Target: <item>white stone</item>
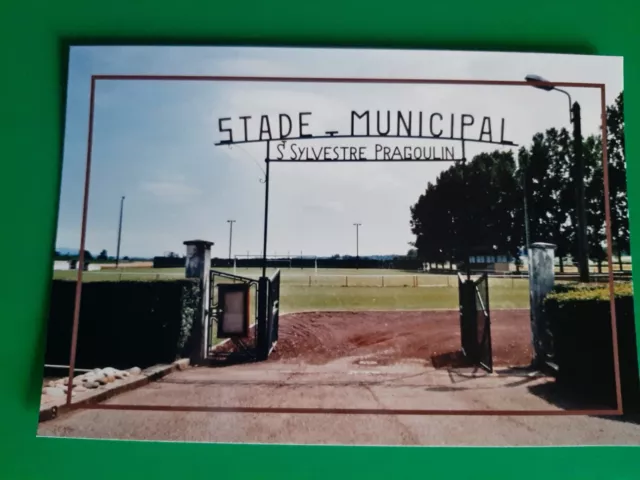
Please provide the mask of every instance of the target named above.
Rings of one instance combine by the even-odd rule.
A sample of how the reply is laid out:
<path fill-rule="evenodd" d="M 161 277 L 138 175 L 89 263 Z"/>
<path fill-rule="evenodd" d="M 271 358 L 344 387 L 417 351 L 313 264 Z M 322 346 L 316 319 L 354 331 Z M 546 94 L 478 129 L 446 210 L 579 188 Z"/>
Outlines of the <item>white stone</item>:
<path fill-rule="evenodd" d="M 61 388 L 47 387 L 45 387 L 42 392 L 42 393 L 47 395 L 52 396 L 60 397 L 65 395 L 65 391 Z"/>
<path fill-rule="evenodd" d="M 87 391 L 87 388 L 83 386 L 76 386 L 75 388 L 74 386 L 73 392 L 83 392 Z"/>
<path fill-rule="evenodd" d="M 100 385 L 99 383 L 95 381 L 90 381 L 92 382 L 87 382 L 83 385 L 88 389 L 94 389 L 99 387 Z"/>
<path fill-rule="evenodd" d="M 102 370 L 102 371 L 105 375 L 110 376 L 115 376 L 116 371 L 117 372 L 114 368 L 110 367 L 107 367 Z"/>
<path fill-rule="evenodd" d="M 138 367 L 134 367 L 128 370 L 131 375 L 139 375 L 141 373 L 141 369 Z"/>

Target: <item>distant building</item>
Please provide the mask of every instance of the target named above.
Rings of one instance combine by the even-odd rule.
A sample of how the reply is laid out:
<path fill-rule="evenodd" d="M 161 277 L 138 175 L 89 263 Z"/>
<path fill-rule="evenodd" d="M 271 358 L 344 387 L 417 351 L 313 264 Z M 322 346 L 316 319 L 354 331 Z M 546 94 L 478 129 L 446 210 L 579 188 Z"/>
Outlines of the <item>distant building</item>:
<path fill-rule="evenodd" d="M 69 260 L 57 260 L 53 262 L 53 269 L 56 270 L 69 270 L 71 269 L 70 262 Z"/>
<path fill-rule="evenodd" d="M 498 251 L 492 247 L 475 247 L 471 249 L 469 260 L 470 266 L 472 271 L 477 271 L 499 273 L 508 273 L 510 270 L 510 265 L 513 260 L 510 254 Z"/>
<path fill-rule="evenodd" d="M 53 269 L 58 271 L 63 270 L 76 270 L 77 268 L 78 261 L 74 259 L 70 260 L 57 260 L 53 262 Z M 97 271 L 101 270 L 101 265 L 93 264 L 89 262 L 85 262 L 84 267 L 84 271 Z"/>

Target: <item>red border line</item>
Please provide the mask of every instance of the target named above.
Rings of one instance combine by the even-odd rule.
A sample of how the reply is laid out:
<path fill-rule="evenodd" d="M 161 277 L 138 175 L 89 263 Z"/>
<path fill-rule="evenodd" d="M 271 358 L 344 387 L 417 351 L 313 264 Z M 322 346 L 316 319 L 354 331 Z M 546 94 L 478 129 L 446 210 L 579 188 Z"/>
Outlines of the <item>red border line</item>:
<path fill-rule="evenodd" d="M 347 77 L 292 77 L 270 76 L 216 76 L 194 75 L 113 75 L 101 74 L 91 76 L 96 80 L 140 80 L 181 81 L 200 81 L 267 82 L 290 83 L 353 83 L 376 84 L 421 84 L 497 86 L 535 86 L 548 85 L 548 82 L 511 81 L 495 80 L 434 79 L 410 78 L 369 78 Z M 590 88 L 602 88 L 605 84 L 597 83 L 571 82 L 553 82 L 552 84 L 557 87 Z"/>
<path fill-rule="evenodd" d="M 487 411 L 477 410 L 392 410 L 273 408 L 187 407 L 125 405 L 99 405 L 76 407 L 81 408 L 99 410 L 176 411 L 222 412 L 237 413 L 280 413 L 359 414 L 421 415 L 462 415 L 485 416 L 515 415 L 526 416 L 599 415 L 622 415 L 622 403 L 614 288 L 612 243 L 608 175 L 605 84 L 599 83 L 562 82 L 552 82 L 555 87 L 589 88 L 600 88 L 601 96 L 602 140 L 605 201 L 605 226 L 607 238 L 607 252 L 611 313 L 611 326 L 612 334 L 617 408 L 612 410 L 534 411 L 520 411 L 498 410 Z M 398 78 L 364 78 L 308 77 L 214 76 L 196 75 L 91 75 L 91 85 L 88 136 L 81 237 L 71 347 L 69 375 L 69 384 L 73 382 L 77 344 L 77 335 L 81 302 L 82 274 L 84 267 L 84 247 L 85 243 L 93 135 L 95 92 L 96 80 L 211 81 L 305 83 L 402 84 L 513 86 L 540 86 L 549 84 L 542 82 L 486 80 Z M 66 405 L 73 408 L 72 399 L 72 389 L 68 389 Z"/>
<path fill-rule="evenodd" d="M 72 332 L 72 340 L 70 353 L 69 376 L 69 380 L 68 385 L 71 386 L 73 381 L 76 360 L 77 342 L 81 302 L 82 280 L 84 265 L 84 260 L 86 233 L 87 215 L 89 195 L 91 165 L 92 153 L 92 145 L 94 121 L 95 87 L 95 80 L 92 76 L 90 88 L 89 123 L 88 135 L 83 204 L 81 234 L 76 288 Z M 68 388 L 66 405 L 70 405 L 72 401 L 72 388 Z"/>
<path fill-rule="evenodd" d="M 568 415 L 577 416 L 615 416 L 620 414 L 616 409 L 591 410 L 460 410 L 436 409 L 361 409 L 339 408 L 309 408 L 287 407 L 233 407 L 211 406 L 188 406 L 113 404 L 94 404 L 80 407 L 77 409 L 106 410 L 151 411 L 178 412 L 245 413 L 299 414 L 338 414 L 361 415 L 388 415 L 411 416 L 436 415 L 441 416 L 564 416 Z"/>
<path fill-rule="evenodd" d="M 619 360 L 619 352 L 615 298 L 615 293 L 613 269 L 613 262 L 611 222 L 610 196 L 609 187 L 608 164 L 608 134 L 606 104 L 606 87 L 603 85 L 600 90 L 601 94 L 601 133 L 603 172 L 604 192 L 605 216 L 607 247 L 608 277 L 610 300 L 611 322 L 611 329 L 613 341 L 614 372 L 616 391 L 616 401 L 618 409 L 622 411 L 622 396 Z"/>

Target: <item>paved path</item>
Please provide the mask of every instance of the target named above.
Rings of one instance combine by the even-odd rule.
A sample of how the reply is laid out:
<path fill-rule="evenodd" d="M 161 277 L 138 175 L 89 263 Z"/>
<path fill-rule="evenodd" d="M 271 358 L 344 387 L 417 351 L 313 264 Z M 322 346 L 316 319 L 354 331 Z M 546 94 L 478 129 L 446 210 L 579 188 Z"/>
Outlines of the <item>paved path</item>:
<path fill-rule="evenodd" d="M 257 413 L 204 413 L 83 410 L 40 424 L 39 435 L 149 440 L 272 443 L 424 445 L 513 445 L 640 444 L 640 425 L 606 418 L 580 417 L 510 417 L 287 414 Z M 306 365 L 276 362 L 221 368 L 197 368 L 176 372 L 159 381 L 109 400 L 109 404 L 266 407 L 295 407 L 401 409 L 462 409 L 559 410 L 560 406 L 545 399 L 552 390 L 549 380 L 506 372 L 491 376 L 466 370 L 454 373 L 428 368 L 415 363 L 387 366 L 354 363 L 353 359 L 342 359 L 325 365 Z"/>

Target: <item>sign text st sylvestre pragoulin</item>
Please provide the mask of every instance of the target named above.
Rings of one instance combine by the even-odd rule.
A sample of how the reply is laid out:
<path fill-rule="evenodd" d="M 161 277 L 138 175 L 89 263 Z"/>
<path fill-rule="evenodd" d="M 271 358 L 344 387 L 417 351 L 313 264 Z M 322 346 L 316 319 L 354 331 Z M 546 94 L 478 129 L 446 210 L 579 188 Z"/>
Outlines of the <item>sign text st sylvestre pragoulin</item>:
<path fill-rule="evenodd" d="M 328 130 L 319 135 L 311 133 L 311 112 L 300 112 L 296 115 L 285 114 L 218 118 L 219 130 L 223 137 L 216 145 L 230 145 L 248 143 L 266 143 L 268 147 L 268 161 L 293 161 L 298 160 L 317 161 L 382 160 L 435 160 L 452 161 L 456 159 L 455 148 L 450 146 L 433 146 L 415 145 L 391 146 L 378 143 L 374 145 L 344 145 L 344 141 L 350 139 L 401 139 L 442 140 L 461 143 L 464 151 L 464 143 L 469 142 L 510 146 L 517 145 L 505 138 L 505 119 L 501 118 L 498 123 L 489 116 L 483 116 L 480 120 L 470 114 L 454 114 L 444 115 L 438 112 L 428 113 L 421 111 L 377 111 L 373 113 L 369 111 L 350 111 L 350 130 L 346 135 L 336 130 Z M 342 144 L 321 147 L 304 145 L 301 140 L 338 139 Z"/>

